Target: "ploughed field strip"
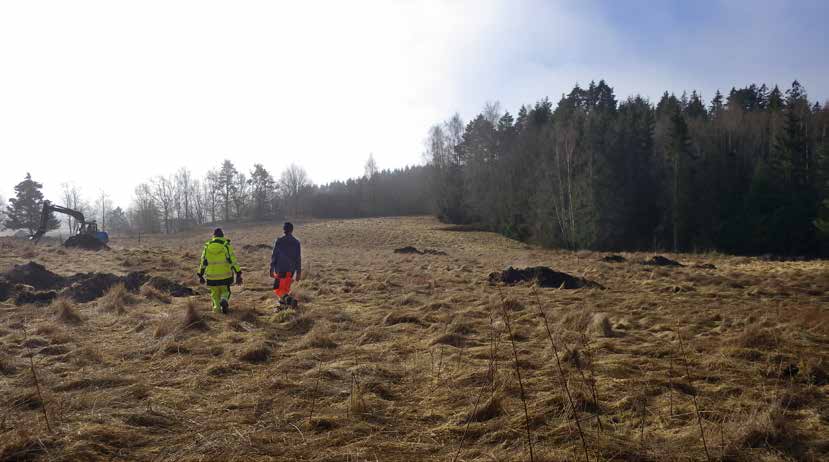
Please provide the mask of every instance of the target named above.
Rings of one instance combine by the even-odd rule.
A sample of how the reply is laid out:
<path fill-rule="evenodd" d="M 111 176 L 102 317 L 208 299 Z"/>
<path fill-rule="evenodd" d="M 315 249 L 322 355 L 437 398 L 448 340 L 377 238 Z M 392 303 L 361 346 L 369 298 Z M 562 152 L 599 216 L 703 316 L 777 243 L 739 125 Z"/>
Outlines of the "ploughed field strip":
<path fill-rule="evenodd" d="M 829 264 L 821 261 L 793 261 L 714 255 L 572 252 L 544 250 L 480 231 L 461 232 L 424 217 L 298 223 L 295 234 L 303 243 L 304 280 L 295 285 L 300 308 L 277 311 L 268 273 L 269 243 L 280 234 L 279 226 L 224 226 L 246 276 L 244 287 L 233 287 L 230 315 L 211 313 L 209 297 L 194 277 L 199 250 L 210 231 L 136 239 L 111 238 L 108 252 L 2 240 L 0 246 L 0 338 L 0 460 L 453 460 L 529 460 L 528 432 L 535 460 L 591 460 L 822 460 L 829 452 Z"/>

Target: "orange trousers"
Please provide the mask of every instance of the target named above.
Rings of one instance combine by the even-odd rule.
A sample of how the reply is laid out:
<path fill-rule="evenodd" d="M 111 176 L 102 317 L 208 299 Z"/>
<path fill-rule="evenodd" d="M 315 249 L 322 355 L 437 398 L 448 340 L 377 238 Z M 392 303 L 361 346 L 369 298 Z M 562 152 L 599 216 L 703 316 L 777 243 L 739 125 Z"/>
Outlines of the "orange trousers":
<path fill-rule="evenodd" d="M 290 290 L 292 282 L 292 272 L 286 272 L 284 273 L 278 273 L 274 274 L 275 278 L 274 283 L 274 293 L 280 298 L 290 293 Z"/>

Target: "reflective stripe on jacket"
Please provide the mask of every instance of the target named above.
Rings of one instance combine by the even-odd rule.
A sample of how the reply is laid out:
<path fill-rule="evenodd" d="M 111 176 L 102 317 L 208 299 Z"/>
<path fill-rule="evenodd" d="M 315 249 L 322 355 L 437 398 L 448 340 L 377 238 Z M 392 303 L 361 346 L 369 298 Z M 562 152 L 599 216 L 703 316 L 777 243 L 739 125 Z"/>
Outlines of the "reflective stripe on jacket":
<path fill-rule="evenodd" d="M 232 280 L 234 272 L 241 273 L 241 269 L 237 262 L 234 252 L 229 240 L 221 237 L 217 237 L 208 241 L 205 245 L 200 259 L 199 274 L 201 274 L 209 281 L 217 281 Z"/>

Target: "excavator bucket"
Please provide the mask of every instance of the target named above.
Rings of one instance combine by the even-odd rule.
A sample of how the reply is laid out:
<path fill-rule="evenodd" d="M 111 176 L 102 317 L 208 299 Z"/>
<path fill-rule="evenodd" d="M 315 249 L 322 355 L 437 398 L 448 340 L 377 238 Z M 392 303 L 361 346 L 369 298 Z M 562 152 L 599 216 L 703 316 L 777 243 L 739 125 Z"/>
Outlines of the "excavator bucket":
<path fill-rule="evenodd" d="M 34 242 L 35 244 L 39 242 L 40 238 L 45 234 L 44 230 L 40 229 L 38 229 L 35 233 L 29 236 L 29 240 Z"/>

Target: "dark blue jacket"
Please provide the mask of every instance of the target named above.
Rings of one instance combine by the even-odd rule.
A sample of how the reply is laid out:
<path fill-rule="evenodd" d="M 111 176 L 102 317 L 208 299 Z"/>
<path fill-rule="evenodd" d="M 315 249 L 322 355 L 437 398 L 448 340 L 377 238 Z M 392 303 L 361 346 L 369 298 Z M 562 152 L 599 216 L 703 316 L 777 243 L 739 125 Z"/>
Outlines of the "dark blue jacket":
<path fill-rule="evenodd" d="M 271 259 L 270 270 L 273 273 L 290 272 L 295 273 L 301 271 L 301 246 L 299 241 L 290 234 L 286 234 L 275 241 Z"/>

